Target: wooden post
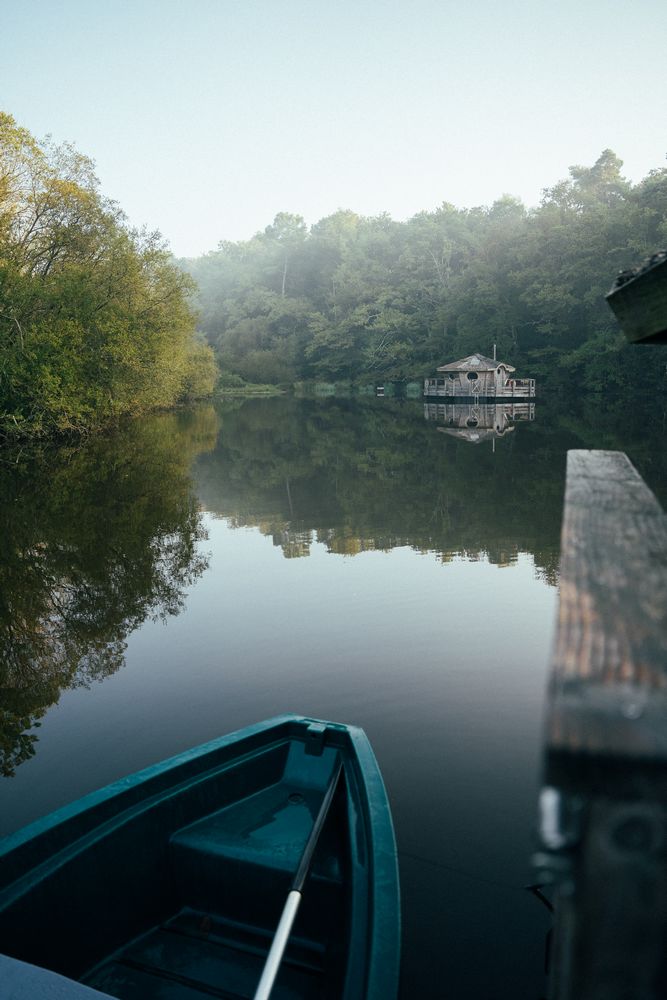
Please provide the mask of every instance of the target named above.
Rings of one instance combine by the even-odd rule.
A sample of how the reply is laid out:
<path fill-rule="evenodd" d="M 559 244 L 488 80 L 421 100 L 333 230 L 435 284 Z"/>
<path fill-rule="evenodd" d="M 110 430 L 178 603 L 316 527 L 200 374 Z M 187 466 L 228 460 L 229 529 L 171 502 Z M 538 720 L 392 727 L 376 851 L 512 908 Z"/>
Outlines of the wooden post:
<path fill-rule="evenodd" d="M 565 505 L 561 545 L 560 604 L 552 659 L 546 723 L 544 776 L 540 822 L 541 851 L 535 860 L 542 881 L 554 884 L 556 917 L 551 955 L 550 1000 L 658 1000 L 667 996 L 667 515 L 623 452 L 573 451 L 568 453 Z"/>

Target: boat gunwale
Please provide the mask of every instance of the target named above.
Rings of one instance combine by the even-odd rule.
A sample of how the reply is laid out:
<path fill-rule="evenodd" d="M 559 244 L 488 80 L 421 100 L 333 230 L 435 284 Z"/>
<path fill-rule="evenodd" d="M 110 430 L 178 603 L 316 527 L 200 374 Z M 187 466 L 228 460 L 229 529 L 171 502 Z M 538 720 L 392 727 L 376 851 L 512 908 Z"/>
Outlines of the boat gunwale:
<path fill-rule="evenodd" d="M 90 828 L 98 826 L 107 821 L 97 813 L 117 804 L 126 795 L 130 800 L 140 791 L 145 790 L 154 783 L 159 786 L 160 781 L 174 776 L 176 769 L 187 769 L 189 765 L 196 765 L 202 758 L 240 742 L 241 737 L 250 739 L 263 736 L 269 729 L 298 720 L 305 721 L 304 717 L 284 715 L 230 733 L 150 765 L 90 792 L 58 808 L 0 839 L 0 864 L 3 858 L 29 844 L 36 845 L 41 837 L 58 832 L 66 833 L 67 826 L 87 813 L 91 818 Z M 172 782 L 168 782 L 165 788 L 156 787 L 150 796 L 144 794 L 136 803 L 129 801 L 125 809 L 160 794 L 166 794 Z M 108 820 L 119 814 L 120 810 L 110 813 Z M 181 783 L 189 778 L 183 773 Z M 197 775 L 189 775 L 191 781 Z"/>
<path fill-rule="evenodd" d="M 326 726 L 327 746 L 338 747 L 345 755 L 347 772 L 358 787 L 354 796 L 348 786 L 348 795 L 359 803 L 367 854 L 367 871 L 362 888 L 356 876 L 351 879 L 358 900 L 363 900 L 367 919 L 365 955 L 365 987 L 362 996 L 376 1000 L 391 1000 L 397 987 L 400 958 L 400 899 L 396 843 L 387 794 L 375 755 L 365 732 L 357 727 L 287 713 L 244 728 L 182 752 L 89 793 L 39 819 L 0 840 L 0 911 L 8 908 L 41 881 L 75 858 L 78 854 L 155 805 L 258 754 L 296 739 L 303 741 L 309 724 Z M 2 868 L 8 861 L 9 877 L 2 877 Z"/>

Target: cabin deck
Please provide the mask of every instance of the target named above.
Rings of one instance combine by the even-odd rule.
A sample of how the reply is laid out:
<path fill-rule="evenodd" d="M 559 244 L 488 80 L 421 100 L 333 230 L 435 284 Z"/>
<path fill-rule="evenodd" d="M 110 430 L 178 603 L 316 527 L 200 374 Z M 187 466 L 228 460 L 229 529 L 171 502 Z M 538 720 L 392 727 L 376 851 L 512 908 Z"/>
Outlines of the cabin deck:
<path fill-rule="evenodd" d="M 481 387 L 472 382 L 462 387 L 462 383 L 445 378 L 429 378 L 424 381 L 424 397 L 430 398 L 475 399 L 531 399 L 535 397 L 535 379 L 510 379 L 505 385 L 497 387 L 491 383 Z"/>

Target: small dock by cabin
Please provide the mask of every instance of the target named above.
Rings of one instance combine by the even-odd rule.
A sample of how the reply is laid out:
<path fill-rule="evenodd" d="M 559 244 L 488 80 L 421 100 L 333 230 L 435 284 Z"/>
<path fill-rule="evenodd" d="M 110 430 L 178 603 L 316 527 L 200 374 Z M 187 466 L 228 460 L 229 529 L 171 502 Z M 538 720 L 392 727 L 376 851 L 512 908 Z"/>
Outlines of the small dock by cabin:
<path fill-rule="evenodd" d="M 424 398 L 493 399 L 533 399 L 535 395 L 535 380 L 514 378 L 515 368 L 506 362 L 486 357 L 480 354 L 473 354 L 457 361 L 438 367 L 436 377 L 424 379 Z"/>

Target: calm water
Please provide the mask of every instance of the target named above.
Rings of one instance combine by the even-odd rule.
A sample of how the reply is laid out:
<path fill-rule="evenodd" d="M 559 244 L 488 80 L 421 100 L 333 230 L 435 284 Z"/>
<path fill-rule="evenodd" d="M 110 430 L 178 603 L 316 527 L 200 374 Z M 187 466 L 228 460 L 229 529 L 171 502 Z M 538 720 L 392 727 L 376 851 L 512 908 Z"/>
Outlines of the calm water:
<path fill-rule="evenodd" d="M 523 888 L 530 876 L 546 668 L 557 597 L 558 544 L 567 447 L 600 447 L 625 449 L 665 503 L 664 404 L 575 408 L 547 399 L 515 423 L 507 413 L 425 411 L 421 402 L 282 399 L 246 401 L 153 418 L 75 448 L 4 457 L 0 479 L 0 835 L 99 786 L 180 750 L 266 717 L 288 711 L 356 723 L 371 737 L 392 802 L 400 856 L 404 930 L 402 997 L 539 1000 L 548 914 Z"/>

